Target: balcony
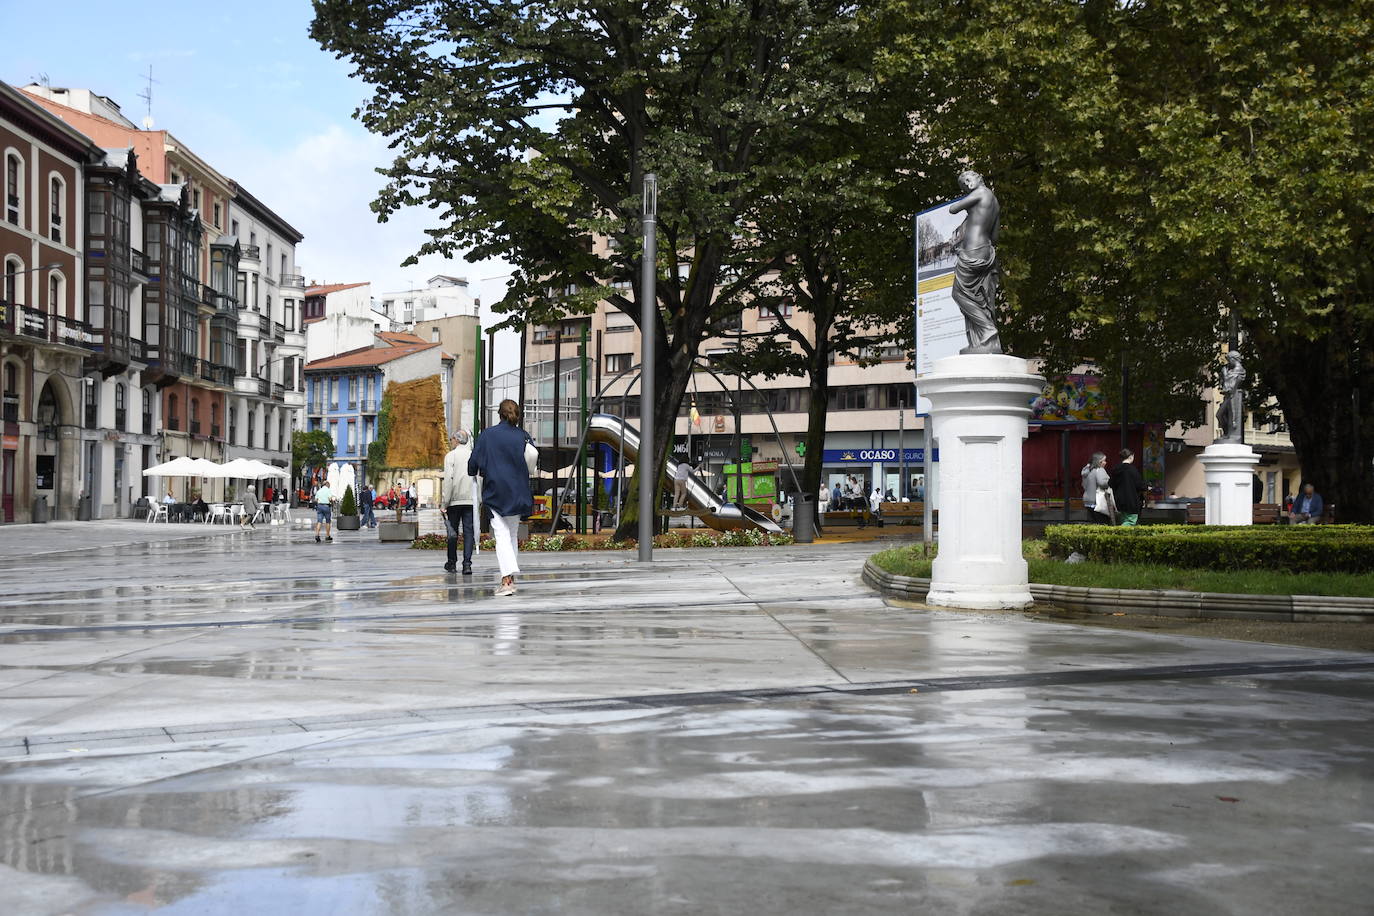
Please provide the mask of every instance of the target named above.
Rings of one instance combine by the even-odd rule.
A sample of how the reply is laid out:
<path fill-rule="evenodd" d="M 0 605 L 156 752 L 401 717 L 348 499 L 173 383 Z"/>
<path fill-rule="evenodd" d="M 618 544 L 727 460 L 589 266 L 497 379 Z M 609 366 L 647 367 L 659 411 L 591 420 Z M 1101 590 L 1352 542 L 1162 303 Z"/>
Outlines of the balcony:
<path fill-rule="evenodd" d="M 269 316 L 265 314 L 258 314 L 258 327 L 260 334 L 265 337 L 271 333 L 271 329 L 272 323 Z"/>
<path fill-rule="evenodd" d="M 268 379 L 263 378 L 256 380 L 257 388 L 257 393 L 261 396 L 266 397 L 270 394 L 271 385 Z"/>
<path fill-rule="evenodd" d="M 200 284 L 201 300 L 203 303 L 212 307 L 217 307 L 219 295 L 214 288 L 206 284 Z"/>
<path fill-rule="evenodd" d="M 97 406 L 93 403 L 86 403 L 84 411 L 84 420 L 85 428 L 90 429 L 96 429 L 98 422 L 98 415 Z"/>
<path fill-rule="evenodd" d="M 18 398 L 11 395 L 5 395 L 2 408 L 0 406 L 0 419 L 8 423 L 17 423 L 19 419 L 19 402 Z"/>
<path fill-rule="evenodd" d="M 364 398 L 357 401 L 357 408 L 361 413 L 370 414 L 375 414 L 378 409 L 378 400 L 370 398 Z"/>
<path fill-rule="evenodd" d="M 115 427 L 117 430 L 124 431 L 127 429 L 127 408 L 116 408 L 115 413 Z"/>
<path fill-rule="evenodd" d="M 210 427 L 210 437 L 216 439 L 220 438 L 221 429 L 219 425 L 213 424 Z"/>
<path fill-rule="evenodd" d="M 166 417 L 165 424 L 166 429 L 170 431 L 180 431 L 180 421 L 178 417 L 174 416 Z"/>
<path fill-rule="evenodd" d="M 272 335 L 275 340 L 279 342 L 284 342 L 285 338 L 285 326 L 280 322 L 272 322 Z"/>
<path fill-rule="evenodd" d="M 312 403 L 307 406 L 307 416 L 312 417 L 323 417 L 326 411 L 322 404 Z"/>
<path fill-rule="evenodd" d="M 271 388 L 271 398 L 274 400 L 279 401 L 283 400 L 285 393 L 285 386 L 281 383 L 272 383 Z"/>
<path fill-rule="evenodd" d="M 155 432 L 153 424 L 153 415 L 145 411 L 142 415 L 142 432 L 146 434 L 151 434 Z"/>
<path fill-rule="evenodd" d="M 201 424 L 199 420 L 191 420 L 189 423 L 189 432 L 194 436 L 199 436 L 201 433 Z"/>
<path fill-rule="evenodd" d="M 260 260 L 260 246 L 254 245 L 246 245 L 240 247 L 240 261 L 247 260 Z"/>
<path fill-rule="evenodd" d="M 304 289 L 305 285 L 303 275 L 289 274 L 281 274 L 279 280 L 279 286 L 282 287 Z"/>
<path fill-rule="evenodd" d="M 97 337 L 86 322 L 68 318 L 60 315 L 50 315 L 41 310 L 0 300 L 0 331 L 57 344 L 62 344 L 90 349 L 96 341 Z"/>
<path fill-rule="evenodd" d="M 136 273 L 145 277 L 148 276 L 147 267 L 147 261 L 144 252 L 134 248 L 130 248 L 131 269 Z"/>

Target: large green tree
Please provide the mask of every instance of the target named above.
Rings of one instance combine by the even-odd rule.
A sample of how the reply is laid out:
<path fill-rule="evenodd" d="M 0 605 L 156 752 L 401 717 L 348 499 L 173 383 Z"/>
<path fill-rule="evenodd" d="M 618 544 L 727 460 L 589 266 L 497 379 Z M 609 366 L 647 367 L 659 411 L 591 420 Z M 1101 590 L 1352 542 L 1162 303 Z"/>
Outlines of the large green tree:
<path fill-rule="evenodd" d="M 972 163 L 987 173 L 1002 202 L 1008 343 L 1022 355 L 1044 355 L 1060 371 L 1085 358 L 1131 369 L 1133 414 L 1199 422 L 1198 391 L 1214 374 L 1232 315 L 1240 326 L 1247 366 L 1278 399 L 1304 470 L 1330 498 L 1343 520 L 1374 521 L 1374 424 L 1367 420 L 1374 391 L 1374 264 L 1371 260 L 1374 128 L 1374 4 L 1369 0 L 1232 0 L 1224 5 L 1168 0 L 888 0 L 882 71 L 913 91 L 939 87 L 949 104 L 922 126 L 953 160 Z"/>
<path fill-rule="evenodd" d="M 347 59 L 376 91 L 357 114 L 369 129 L 390 138 L 397 154 L 374 208 L 383 219 L 403 206 L 434 207 L 439 219 L 419 253 L 506 258 L 516 269 L 506 298 L 496 307 L 511 314 L 510 324 L 545 322 L 591 310 L 604 297 L 639 323 L 639 216 L 643 177 L 653 171 L 660 180 L 657 305 L 655 327 L 657 406 L 652 469 L 661 474 L 674 423 L 701 344 L 738 310 L 744 292 L 782 262 L 752 239 L 747 220 L 777 178 L 764 170 L 802 124 L 859 120 L 844 86 L 825 75 L 856 33 L 856 7 L 839 0 L 714 0 L 622 2 L 487 0 L 316 0 L 312 34 L 326 48 Z M 631 280 L 632 292 L 622 294 L 608 284 Z M 613 241 L 609 249 L 591 242 L 600 235 Z"/>

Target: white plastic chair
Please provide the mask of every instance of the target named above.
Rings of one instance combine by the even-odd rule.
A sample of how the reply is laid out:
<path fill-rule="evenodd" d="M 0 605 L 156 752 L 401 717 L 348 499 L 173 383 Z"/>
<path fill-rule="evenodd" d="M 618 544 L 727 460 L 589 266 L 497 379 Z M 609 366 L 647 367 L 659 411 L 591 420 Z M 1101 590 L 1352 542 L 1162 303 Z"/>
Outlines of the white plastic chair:
<path fill-rule="evenodd" d="M 154 523 L 159 520 L 169 524 L 169 519 L 168 506 L 162 503 L 158 503 L 149 506 L 148 513 L 145 522 Z"/>
<path fill-rule="evenodd" d="M 217 521 L 222 521 L 227 525 L 230 520 L 230 508 L 221 504 L 210 506 L 210 510 L 206 516 L 206 523 L 211 524 Z"/>

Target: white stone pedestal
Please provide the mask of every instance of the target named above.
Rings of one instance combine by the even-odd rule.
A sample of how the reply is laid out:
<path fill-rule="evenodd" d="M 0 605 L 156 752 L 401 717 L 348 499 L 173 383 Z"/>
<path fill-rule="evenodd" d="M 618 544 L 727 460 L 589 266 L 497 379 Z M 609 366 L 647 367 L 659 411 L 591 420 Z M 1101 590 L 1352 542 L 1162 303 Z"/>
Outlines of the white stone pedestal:
<path fill-rule="evenodd" d="M 1253 521 L 1253 469 L 1260 459 L 1250 446 L 1237 443 L 1217 443 L 1206 448 L 1199 457 L 1203 464 L 1206 490 L 1205 499 L 1205 523 L 1209 525 L 1251 525 Z"/>
<path fill-rule="evenodd" d="M 1026 436 L 1031 401 L 1043 390 L 1044 378 L 1028 372 L 1026 361 L 1009 355 L 956 355 L 935 361 L 933 373 L 918 380 L 919 394 L 930 399 L 933 435 L 940 454 L 941 480 L 937 499 L 939 543 L 927 604 L 976 609 L 1023 608 L 1032 604 L 1022 547 L 1022 443 Z"/>

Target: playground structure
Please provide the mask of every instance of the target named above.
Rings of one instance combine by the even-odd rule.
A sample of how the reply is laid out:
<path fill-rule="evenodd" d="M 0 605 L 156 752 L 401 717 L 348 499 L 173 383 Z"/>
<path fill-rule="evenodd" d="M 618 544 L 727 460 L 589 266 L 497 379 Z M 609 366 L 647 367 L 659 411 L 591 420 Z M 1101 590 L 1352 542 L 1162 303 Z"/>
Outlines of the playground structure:
<path fill-rule="evenodd" d="M 770 533 L 781 533 L 782 529 L 773 519 L 740 502 L 725 502 L 713 494 L 693 473 L 688 479 L 686 489 L 688 504 L 694 515 L 710 528 L 721 531 L 755 528 Z M 622 468 L 625 461 L 637 463 L 640 449 L 640 434 L 638 429 L 626 423 L 623 418 L 608 414 L 598 413 L 590 416 L 583 437 L 585 443 L 604 444 L 617 451 L 621 456 Z M 667 464 L 667 479 L 673 480 L 679 463 L 669 457 Z"/>

